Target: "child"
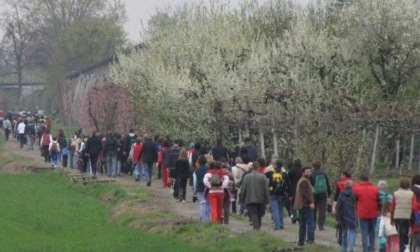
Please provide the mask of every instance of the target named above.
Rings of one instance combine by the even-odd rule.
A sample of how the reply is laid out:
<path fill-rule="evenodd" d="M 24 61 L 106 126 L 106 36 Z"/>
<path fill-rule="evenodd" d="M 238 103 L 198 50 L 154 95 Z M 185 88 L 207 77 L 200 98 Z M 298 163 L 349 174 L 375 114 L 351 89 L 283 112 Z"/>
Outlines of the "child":
<path fill-rule="evenodd" d="M 380 221 L 378 237 L 380 238 L 384 236 L 386 236 L 386 244 L 385 248 L 386 248 L 385 252 L 399 251 L 399 242 L 398 233 L 395 227 L 396 226 L 391 225 L 390 212 L 391 204 L 389 201 L 385 201 L 382 206 L 381 219 Z"/>
<path fill-rule="evenodd" d="M 356 203 L 352 188 L 353 186 L 352 181 L 347 181 L 345 184 L 345 188 L 342 192 L 337 200 L 336 212 L 336 216 L 338 224 L 342 226 L 342 234 L 341 251 L 344 252 L 351 251 L 349 252 L 354 252 L 356 236 L 357 219 L 356 214 Z"/>
<path fill-rule="evenodd" d="M 58 155 L 60 152 L 60 147 L 56 137 L 53 137 L 51 142 L 49 144 L 48 150 L 50 155 L 51 163 L 52 167 L 57 168 L 57 163 Z"/>

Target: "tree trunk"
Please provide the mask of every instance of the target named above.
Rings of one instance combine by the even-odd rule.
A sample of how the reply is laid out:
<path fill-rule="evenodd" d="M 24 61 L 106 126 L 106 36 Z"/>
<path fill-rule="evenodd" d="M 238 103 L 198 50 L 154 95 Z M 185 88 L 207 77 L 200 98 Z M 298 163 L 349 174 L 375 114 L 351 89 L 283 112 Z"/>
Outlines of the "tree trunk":
<path fill-rule="evenodd" d="M 272 131 L 273 135 L 273 152 L 275 153 L 272 153 L 278 156 L 278 142 L 276 130 L 273 127 Z"/>
<path fill-rule="evenodd" d="M 261 149 L 261 154 L 262 158 L 266 159 L 265 158 L 265 150 L 264 135 L 263 131 L 260 127 L 259 132 L 260 143 Z"/>
<path fill-rule="evenodd" d="M 356 169 L 359 169 L 360 167 L 360 163 L 361 157 L 363 153 L 365 140 L 366 130 L 366 128 L 363 128 L 361 142 L 359 149 L 358 155 L 356 163 Z"/>
<path fill-rule="evenodd" d="M 410 136 L 410 152 L 408 168 L 410 170 L 412 170 L 412 166 L 414 153 L 414 145 L 415 137 L 414 133 L 411 133 Z"/>
<path fill-rule="evenodd" d="M 376 154 L 377 147 L 378 143 L 379 135 L 380 128 L 379 125 L 376 125 L 375 132 L 375 136 L 372 150 L 371 157 L 371 164 L 369 174 L 372 175 L 373 175 L 375 170 Z"/>
<path fill-rule="evenodd" d="M 398 136 L 398 139 L 396 141 L 396 152 L 395 156 L 396 154 L 395 159 L 395 168 L 397 168 L 398 170 L 399 166 L 399 161 L 400 145 L 400 140 Z"/>

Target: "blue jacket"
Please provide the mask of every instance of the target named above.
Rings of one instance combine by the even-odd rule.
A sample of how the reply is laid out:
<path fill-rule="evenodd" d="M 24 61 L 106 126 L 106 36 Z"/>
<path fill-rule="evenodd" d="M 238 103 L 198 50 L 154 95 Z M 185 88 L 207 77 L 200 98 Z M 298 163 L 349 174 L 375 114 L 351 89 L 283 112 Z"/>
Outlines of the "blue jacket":
<path fill-rule="evenodd" d="M 351 188 L 346 188 L 340 195 L 337 202 L 337 219 L 344 228 L 356 228 L 357 226 L 356 200 L 352 190 Z"/>

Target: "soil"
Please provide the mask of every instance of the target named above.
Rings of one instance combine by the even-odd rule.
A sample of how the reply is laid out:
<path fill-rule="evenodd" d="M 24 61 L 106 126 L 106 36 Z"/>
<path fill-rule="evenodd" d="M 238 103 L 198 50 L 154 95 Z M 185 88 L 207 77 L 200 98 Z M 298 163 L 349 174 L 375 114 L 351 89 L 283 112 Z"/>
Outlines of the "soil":
<path fill-rule="evenodd" d="M 170 189 L 162 187 L 162 181 L 155 179 L 152 183 L 151 187 L 146 187 L 146 182 L 136 182 L 129 176 L 116 177 L 116 182 L 124 184 L 128 183 L 132 184 L 137 183 L 142 187 L 152 190 L 156 200 L 155 202 L 160 202 L 163 208 L 170 209 L 176 213 L 188 219 L 199 220 L 199 208 L 198 203 L 193 203 L 191 190 L 187 192 L 187 203 L 181 203 L 170 195 Z M 23 148 L 19 148 L 19 144 L 14 138 L 4 144 L 4 151 L 1 158 L 6 162 L 5 166 L 0 170 L 7 173 L 16 173 L 35 168 L 50 168 L 52 167 L 44 162 L 37 147 L 34 147 L 35 150 L 27 150 L 26 146 Z M 274 230 L 270 214 L 269 213 L 264 216 L 261 230 L 269 233 L 291 243 L 291 247 L 296 247 L 298 236 L 298 224 L 292 224 L 289 218 L 284 218 L 285 228 L 281 230 Z M 322 231 L 316 230 L 315 235 L 315 243 L 330 247 L 332 251 L 338 251 L 339 247 L 337 243 L 335 228 L 327 227 Z M 229 228 L 236 233 L 248 232 L 252 230 L 252 226 L 250 226 L 247 218 L 231 213 L 230 218 Z M 99 174 L 97 180 L 105 179 L 108 177 Z M 357 245 L 360 250 L 360 239 L 358 239 Z M 68 167 L 65 169 L 71 171 Z"/>

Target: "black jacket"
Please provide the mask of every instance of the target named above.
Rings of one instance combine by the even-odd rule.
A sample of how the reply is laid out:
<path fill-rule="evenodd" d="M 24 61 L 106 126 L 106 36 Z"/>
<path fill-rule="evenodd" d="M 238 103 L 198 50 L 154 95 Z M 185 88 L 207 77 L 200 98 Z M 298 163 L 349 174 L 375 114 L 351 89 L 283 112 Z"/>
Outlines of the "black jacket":
<path fill-rule="evenodd" d="M 337 219 L 342 226 L 342 227 L 347 228 L 356 228 L 357 226 L 356 200 L 351 188 L 346 188 L 340 195 L 337 202 Z"/>
<path fill-rule="evenodd" d="M 139 154 L 139 158 L 143 157 L 143 162 L 148 163 L 150 163 L 149 164 L 157 161 L 157 159 L 158 153 L 157 148 L 154 142 L 150 140 L 146 140 L 143 144 L 141 150 Z"/>
<path fill-rule="evenodd" d="M 175 165 L 176 174 L 178 178 L 185 179 L 190 177 L 190 166 L 188 160 L 177 160 L 177 161 Z"/>
<path fill-rule="evenodd" d="M 291 195 L 294 196 L 296 192 L 297 183 L 302 176 L 302 169 L 303 171 L 302 165 L 297 165 L 295 166 L 289 170 L 288 174 L 290 182 L 290 187 Z"/>

